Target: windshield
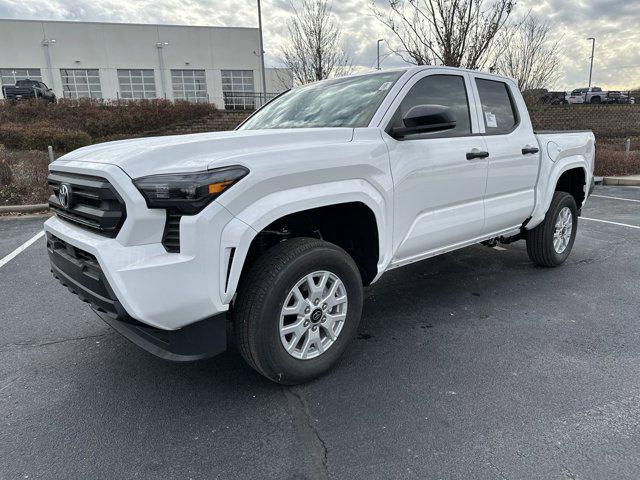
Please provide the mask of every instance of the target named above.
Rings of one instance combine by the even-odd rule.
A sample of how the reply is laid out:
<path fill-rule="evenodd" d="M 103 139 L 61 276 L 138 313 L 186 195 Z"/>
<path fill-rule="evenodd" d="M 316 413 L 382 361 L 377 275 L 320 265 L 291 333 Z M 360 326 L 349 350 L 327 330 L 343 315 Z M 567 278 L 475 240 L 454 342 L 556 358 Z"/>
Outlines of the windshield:
<path fill-rule="evenodd" d="M 238 129 L 242 130 L 292 128 L 351 127 L 366 127 L 380 104 L 391 87 L 405 71 L 391 71 L 380 73 L 348 77 L 314 83 L 293 89 L 278 97 L 257 112 Z"/>

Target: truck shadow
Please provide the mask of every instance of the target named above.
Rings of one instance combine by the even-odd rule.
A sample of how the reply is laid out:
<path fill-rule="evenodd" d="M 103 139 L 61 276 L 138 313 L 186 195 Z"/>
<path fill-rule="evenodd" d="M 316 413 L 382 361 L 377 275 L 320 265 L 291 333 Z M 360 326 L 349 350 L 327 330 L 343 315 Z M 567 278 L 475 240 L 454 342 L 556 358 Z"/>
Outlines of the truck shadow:
<path fill-rule="evenodd" d="M 359 346 L 362 341 L 391 338 L 399 327 L 429 329 L 455 321 L 465 321 L 465 314 L 453 318 L 450 311 L 459 310 L 479 319 L 487 320 L 490 315 L 491 306 L 497 295 L 503 294 L 518 285 L 519 280 L 512 275 L 517 272 L 543 271 L 530 263 L 523 245 L 498 252 L 483 246 L 475 246 L 389 272 L 376 284 L 366 289 L 363 317 L 356 342 L 347 352 L 347 358 L 360 349 L 367 349 L 366 345 Z M 254 388 L 269 391 L 280 388 L 262 377 L 247 366 L 233 344 L 226 352 L 211 359 L 188 363 L 172 363 L 161 360 L 141 351 L 118 336 L 114 336 L 114 354 L 103 359 L 103 364 L 122 365 L 122 371 L 130 371 L 130 362 L 144 365 L 149 385 L 157 385 L 158 381 L 194 391 L 208 392 L 212 388 L 231 388 L 250 385 Z M 522 279 L 520 285 L 526 284 L 531 281 Z M 136 382 L 145 382 L 145 378 L 137 378 Z M 113 379 L 121 378 L 119 374 Z"/>

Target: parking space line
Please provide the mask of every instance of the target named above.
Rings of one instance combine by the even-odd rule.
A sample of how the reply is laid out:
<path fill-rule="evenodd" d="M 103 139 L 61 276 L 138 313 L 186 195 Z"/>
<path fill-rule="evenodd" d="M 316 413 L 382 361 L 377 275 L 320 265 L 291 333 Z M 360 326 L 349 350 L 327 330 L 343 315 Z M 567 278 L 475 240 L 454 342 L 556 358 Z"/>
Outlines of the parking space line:
<path fill-rule="evenodd" d="M 44 230 L 42 230 L 28 240 L 9 254 L 0 260 L 0 268 L 7 264 L 10 261 L 21 253 L 38 240 L 44 236 Z"/>
<path fill-rule="evenodd" d="M 591 197 L 597 197 L 601 198 L 614 199 L 623 201 L 627 201 L 636 203 L 640 203 L 640 200 L 617 197 L 604 195 L 592 194 Z"/>
<path fill-rule="evenodd" d="M 581 216 L 580 219 L 583 220 L 593 221 L 598 222 L 615 225 L 627 227 L 636 229 L 640 229 L 640 226 L 627 224 L 616 222 L 597 219 L 585 217 Z"/>

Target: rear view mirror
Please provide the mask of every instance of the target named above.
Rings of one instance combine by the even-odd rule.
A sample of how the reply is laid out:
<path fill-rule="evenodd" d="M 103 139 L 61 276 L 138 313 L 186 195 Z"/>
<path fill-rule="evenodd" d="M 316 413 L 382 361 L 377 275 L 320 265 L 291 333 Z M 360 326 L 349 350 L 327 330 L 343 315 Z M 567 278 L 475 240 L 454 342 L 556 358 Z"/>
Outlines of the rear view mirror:
<path fill-rule="evenodd" d="M 420 105 L 412 107 L 404 116 L 403 121 L 404 127 L 399 127 L 393 128 L 391 134 L 396 138 L 401 138 L 408 135 L 449 130 L 455 128 L 456 124 L 455 115 L 449 107 L 438 105 Z"/>

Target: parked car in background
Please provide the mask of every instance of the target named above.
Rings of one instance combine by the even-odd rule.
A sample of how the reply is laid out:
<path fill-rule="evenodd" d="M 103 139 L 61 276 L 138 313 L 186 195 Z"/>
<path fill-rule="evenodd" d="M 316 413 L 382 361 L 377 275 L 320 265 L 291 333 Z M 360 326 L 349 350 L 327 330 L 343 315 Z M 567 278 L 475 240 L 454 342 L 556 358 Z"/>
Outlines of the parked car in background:
<path fill-rule="evenodd" d="M 41 99 L 50 102 L 54 102 L 56 99 L 54 92 L 41 81 L 27 79 L 22 80 L 18 80 L 15 85 L 7 85 L 2 87 L 2 91 L 5 99 L 10 100 L 37 99 Z"/>
<path fill-rule="evenodd" d="M 630 96 L 629 92 L 613 91 L 609 91 L 605 100 L 605 103 L 620 104 L 635 104 L 635 98 Z"/>
<path fill-rule="evenodd" d="M 276 383 L 295 384 L 313 379 L 334 365 L 358 330 L 365 295 L 362 290 L 390 270 L 480 242 L 490 246 L 524 240 L 531 261 L 545 267 L 559 266 L 567 259 L 574 243 L 580 212 L 593 187 L 595 137 L 590 131 L 534 132 L 524 100 L 513 80 L 476 71 L 430 66 L 391 70 L 322 81 L 292 89 L 263 106 L 234 131 L 125 140 L 83 147 L 50 163 L 50 207 L 55 214 L 44 225 L 53 275 L 94 309 L 100 317 L 135 344 L 162 358 L 187 362 L 220 353 L 226 348 L 228 330 L 249 365 Z"/>
<path fill-rule="evenodd" d="M 635 103 L 635 98 L 631 97 L 628 92 L 616 91 L 604 91 L 599 87 L 593 87 L 589 88 L 582 88 L 576 89 L 566 94 L 565 103 L 574 104 L 590 103 L 591 104 L 631 104 Z"/>
<path fill-rule="evenodd" d="M 589 88 L 582 88 L 576 89 L 570 92 L 566 97 L 567 103 L 573 104 L 590 103 L 595 104 L 604 103 L 608 92 L 604 92 L 601 87 L 591 87 Z"/>

